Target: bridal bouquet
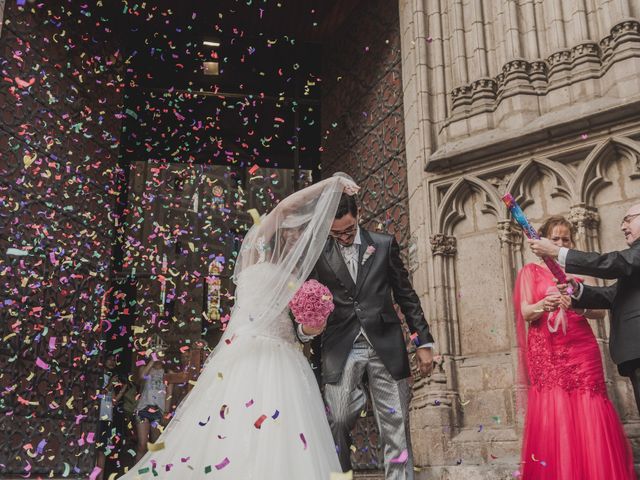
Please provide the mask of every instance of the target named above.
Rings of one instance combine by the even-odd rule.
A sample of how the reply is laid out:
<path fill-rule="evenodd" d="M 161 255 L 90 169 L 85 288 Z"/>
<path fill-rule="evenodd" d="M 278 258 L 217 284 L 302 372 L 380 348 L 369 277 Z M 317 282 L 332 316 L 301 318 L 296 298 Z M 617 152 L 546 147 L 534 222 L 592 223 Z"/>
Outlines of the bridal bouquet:
<path fill-rule="evenodd" d="M 321 327 L 325 324 L 328 317 L 334 309 L 333 297 L 330 291 L 326 286 L 315 280 L 307 280 L 297 291 L 289 304 L 290 309 L 294 316 L 296 322 L 315 328 Z"/>

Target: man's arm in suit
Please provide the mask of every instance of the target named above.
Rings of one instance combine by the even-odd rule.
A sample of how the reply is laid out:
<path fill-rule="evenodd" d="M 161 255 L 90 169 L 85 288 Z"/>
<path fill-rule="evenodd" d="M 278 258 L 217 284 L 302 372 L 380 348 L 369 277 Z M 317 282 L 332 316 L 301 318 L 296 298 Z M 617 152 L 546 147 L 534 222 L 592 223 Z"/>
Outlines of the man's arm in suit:
<path fill-rule="evenodd" d="M 604 254 L 585 252 L 570 249 L 566 254 L 565 264 L 567 273 L 583 274 L 605 279 L 614 279 L 631 275 L 635 272 L 640 271 L 640 242 L 635 242 L 630 248 L 620 251 L 612 252 Z"/>
<path fill-rule="evenodd" d="M 435 342 L 431 334 L 418 296 L 412 286 L 409 279 L 409 274 L 404 265 L 400 256 L 400 248 L 394 237 L 390 246 L 389 257 L 389 267 L 390 283 L 394 294 L 394 298 L 400 307 L 412 334 L 417 332 L 419 345 Z"/>
<path fill-rule="evenodd" d="M 610 309 L 617 292 L 617 284 L 609 286 L 591 286 L 582 284 L 582 290 L 578 299 L 574 298 L 572 300 L 572 305 L 579 308 L 598 309 Z"/>

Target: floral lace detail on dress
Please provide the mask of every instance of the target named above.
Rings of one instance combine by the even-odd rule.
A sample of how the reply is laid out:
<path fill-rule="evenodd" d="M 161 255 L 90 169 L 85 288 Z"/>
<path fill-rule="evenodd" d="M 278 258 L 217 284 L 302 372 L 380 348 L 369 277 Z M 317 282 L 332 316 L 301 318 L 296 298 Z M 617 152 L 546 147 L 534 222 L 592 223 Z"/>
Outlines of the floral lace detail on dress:
<path fill-rule="evenodd" d="M 591 375 L 583 375 L 579 368 L 576 368 L 575 358 L 571 348 L 567 345 L 558 345 L 551 347 L 550 335 L 562 335 L 561 331 L 553 334 L 546 331 L 546 322 L 537 321 L 529 328 L 527 360 L 529 371 L 529 378 L 531 386 L 535 386 L 541 389 L 559 387 L 567 391 L 578 390 L 589 391 L 600 394 L 606 394 L 606 387 L 603 381 L 594 380 Z"/>

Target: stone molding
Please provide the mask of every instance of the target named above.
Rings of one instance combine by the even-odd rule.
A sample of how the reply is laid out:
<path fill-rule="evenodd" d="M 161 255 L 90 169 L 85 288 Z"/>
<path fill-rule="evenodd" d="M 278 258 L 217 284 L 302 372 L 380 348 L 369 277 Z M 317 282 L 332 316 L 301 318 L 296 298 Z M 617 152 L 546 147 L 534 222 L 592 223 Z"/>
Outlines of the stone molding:
<path fill-rule="evenodd" d="M 502 72 L 494 78 L 484 78 L 453 88 L 450 93 L 452 109 L 451 114 L 445 122 L 445 126 L 457 120 L 471 117 L 481 112 L 474 108 L 479 101 L 483 112 L 487 110 L 487 105 L 481 101 L 491 97 L 494 101 L 490 111 L 494 111 L 502 100 L 517 94 L 525 94 L 543 96 L 550 91 L 577 81 L 576 75 L 580 69 L 579 80 L 600 78 L 616 60 L 616 54 L 622 44 L 628 42 L 640 43 L 640 22 L 634 19 L 629 19 L 616 24 L 611 30 L 611 34 L 603 38 L 599 43 L 591 42 L 582 42 L 570 48 L 558 50 L 545 59 L 528 60 L 520 58 L 509 61 L 503 65 Z M 596 67 L 581 71 L 586 63 Z M 483 96 L 473 95 L 479 89 L 480 85 Z"/>

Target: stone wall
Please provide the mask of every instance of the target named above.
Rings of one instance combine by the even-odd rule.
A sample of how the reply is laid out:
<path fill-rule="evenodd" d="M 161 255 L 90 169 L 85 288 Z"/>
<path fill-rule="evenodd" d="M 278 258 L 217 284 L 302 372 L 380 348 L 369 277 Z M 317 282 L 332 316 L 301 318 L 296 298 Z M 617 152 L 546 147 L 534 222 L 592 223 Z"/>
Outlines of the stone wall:
<path fill-rule="evenodd" d="M 512 289 L 518 268 L 532 259 L 500 199 L 507 190 L 514 194 L 536 226 L 549 214 L 566 214 L 579 229 L 578 248 L 605 251 L 625 247 L 618 225 L 626 207 L 640 200 L 640 95 L 639 4 L 628 1 L 559 2 L 459 1 L 400 1 L 406 147 L 411 233 L 417 239 L 417 267 L 412 280 L 427 306 L 443 362 L 429 384 L 418 383 L 413 404 L 412 427 L 417 464 L 423 468 L 418 478 L 510 478 L 518 468 L 522 419 L 515 411 L 515 336 L 513 320 Z M 640 436 L 640 422 L 628 381 L 618 376 L 608 357 L 608 320 L 591 324 L 602 348 L 608 389 L 637 452 Z"/>

